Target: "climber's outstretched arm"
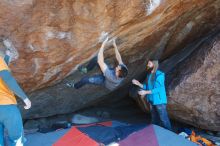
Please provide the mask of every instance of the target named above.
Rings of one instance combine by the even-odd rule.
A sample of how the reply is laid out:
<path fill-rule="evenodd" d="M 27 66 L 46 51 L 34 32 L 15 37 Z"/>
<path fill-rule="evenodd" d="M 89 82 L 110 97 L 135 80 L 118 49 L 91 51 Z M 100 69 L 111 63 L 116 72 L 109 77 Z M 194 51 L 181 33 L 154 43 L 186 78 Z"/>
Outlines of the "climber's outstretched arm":
<path fill-rule="evenodd" d="M 121 56 L 118 50 L 115 40 L 115 37 L 113 40 L 113 45 L 115 49 L 115 52 L 116 58 L 119 64 L 124 64 L 122 60 Z"/>
<path fill-rule="evenodd" d="M 103 73 L 104 73 L 107 68 L 107 66 L 105 62 L 104 61 L 104 48 L 106 44 L 108 41 L 108 37 L 107 37 L 104 42 L 103 42 L 101 47 L 98 53 L 98 60 L 97 61 Z"/>

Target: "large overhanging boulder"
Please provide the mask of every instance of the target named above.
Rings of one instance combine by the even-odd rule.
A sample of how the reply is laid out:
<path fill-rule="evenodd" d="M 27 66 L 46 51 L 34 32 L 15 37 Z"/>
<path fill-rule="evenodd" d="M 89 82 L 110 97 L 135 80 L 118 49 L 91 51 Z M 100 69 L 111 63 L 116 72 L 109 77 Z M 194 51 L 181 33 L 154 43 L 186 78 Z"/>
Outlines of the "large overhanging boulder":
<path fill-rule="evenodd" d="M 198 51 L 194 52 L 190 57 L 183 62 L 169 74 L 170 81 L 168 86 L 169 92 L 169 112 L 171 116 L 177 120 L 197 126 L 204 129 L 209 129 L 215 131 L 220 131 L 220 84 L 220 34 L 213 39 L 208 40 L 201 46 L 200 46 Z"/>
<path fill-rule="evenodd" d="M 2 41 L 7 40 L 17 54 L 17 58 L 10 65 L 13 74 L 31 98 L 33 105 L 32 109 L 28 111 L 23 111 L 23 118 L 35 118 L 44 117 L 72 112 L 97 102 L 102 99 L 107 98 L 116 98 L 123 97 L 126 93 L 127 87 L 132 78 L 143 75 L 147 57 L 154 57 L 162 60 L 171 56 L 179 51 L 187 45 L 217 29 L 220 22 L 220 0 L 171 0 L 119 0 L 92 0 L 88 1 L 80 0 L 76 1 L 64 0 L 13 0 L 15 1 L 2 0 L 0 3 L 0 33 Z M 73 89 L 69 89 L 65 85 L 70 79 L 78 80 L 83 76 L 75 69 L 80 65 L 88 61 L 99 49 L 102 38 L 106 33 L 111 37 L 115 36 L 118 38 L 117 43 L 123 58 L 129 69 L 129 76 L 118 90 L 114 92 L 109 92 L 100 87 L 88 86 L 77 91 Z M 113 60 L 114 54 L 110 46 L 105 53 L 105 57 L 109 60 Z M 90 75 L 99 70 L 96 68 Z M 0 44 L 4 47 L 4 43 Z"/>

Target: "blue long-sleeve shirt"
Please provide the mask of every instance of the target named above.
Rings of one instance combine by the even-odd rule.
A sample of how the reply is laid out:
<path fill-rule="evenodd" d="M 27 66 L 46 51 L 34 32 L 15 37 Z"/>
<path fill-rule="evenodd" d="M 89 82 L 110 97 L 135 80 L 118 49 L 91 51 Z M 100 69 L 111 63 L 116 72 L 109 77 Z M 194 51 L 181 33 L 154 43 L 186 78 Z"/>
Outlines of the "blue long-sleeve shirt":
<path fill-rule="evenodd" d="M 14 77 L 12 75 L 9 70 L 4 70 L 0 71 L 0 76 L 5 83 L 11 91 L 15 94 L 20 98 L 23 100 L 24 100 L 29 97 L 27 97 L 27 96 L 18 84 Z M 5 54 L 4 60 L 8 66 L 8 64 L 10 59 L 10 56 L 6 55 Z"/>
<path fill-rule="evenodd" d="M 10 60 L 10 56 L 6 55 L 5 54 L 4 60 L 8 66 Z"/>

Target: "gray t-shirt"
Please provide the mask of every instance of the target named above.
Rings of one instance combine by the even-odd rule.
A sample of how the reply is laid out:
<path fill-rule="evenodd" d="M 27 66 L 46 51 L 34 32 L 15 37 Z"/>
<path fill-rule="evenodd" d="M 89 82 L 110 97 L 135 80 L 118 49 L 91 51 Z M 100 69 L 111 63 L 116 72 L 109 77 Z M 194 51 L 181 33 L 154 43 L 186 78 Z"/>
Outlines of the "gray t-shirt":
<path fill-rule="evenodd" d="M 105 79 L 105 87 L 110 90 L 113 90 L 119 86 L 120 84 L 124 79 L 125 78 L 121 78 L 117 77 L 116 78 L 115 71 L 114 69 L 110 69 L 108 66 L 104 73 Z"/>

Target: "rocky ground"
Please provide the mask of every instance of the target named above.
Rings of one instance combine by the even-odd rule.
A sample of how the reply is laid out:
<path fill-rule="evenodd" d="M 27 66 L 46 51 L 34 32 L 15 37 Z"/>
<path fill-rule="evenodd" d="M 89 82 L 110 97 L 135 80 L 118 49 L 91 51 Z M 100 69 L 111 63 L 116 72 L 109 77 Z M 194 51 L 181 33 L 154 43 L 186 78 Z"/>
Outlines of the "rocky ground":
<path fill-rule="evenodd" d="M 129 97 L 125 98 L 119 102 L 110 104 L 107 105 L 103 103 L 95 106 L 89 107 L 86 109 L 78 111 L 78 112 L 65 115 L 59 115 L 51 117 L 38 119 L 29 120 L 25 121 L 24 125 L 26 133 L 32 133 L 38 128 L 47 128 L 51 126 L 52 124 L 63 121 L 67 121 L 70 122 L 72 118 L 75 114 L 80 114 L 86 116 L 96 118 L 100 120 L 98 121 L 103 121 L 114 120 L 126 123 L 133 124 L 144 124 L 142 123 L 150 124 L 150 115 L 142 111 L 135 101 Z M 220 133 L 218 133 L 201 129 L 173 120 L 172 119 L 172 124 L 174 132 L 178 133 L 178 129 L 183 128 L 189 128 L 196 131 L 196 133 L 208 139 L 212 140 L 216 142 L 220 145 Z"/>

